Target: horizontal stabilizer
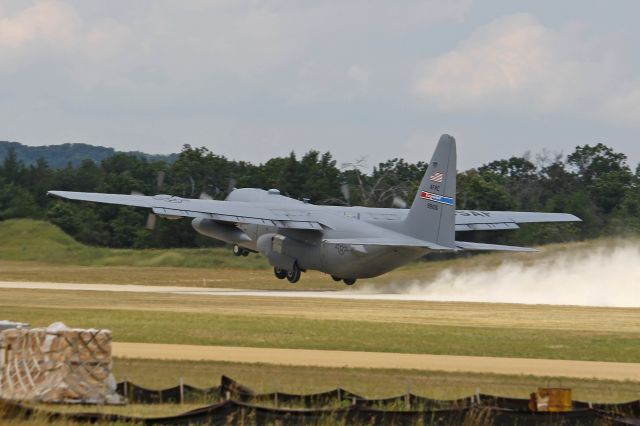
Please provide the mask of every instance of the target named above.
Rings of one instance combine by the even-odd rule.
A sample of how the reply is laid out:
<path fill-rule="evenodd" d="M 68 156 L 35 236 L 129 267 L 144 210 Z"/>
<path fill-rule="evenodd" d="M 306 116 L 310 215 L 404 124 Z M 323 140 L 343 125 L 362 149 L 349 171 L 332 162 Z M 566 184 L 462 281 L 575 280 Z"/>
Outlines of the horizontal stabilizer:
<path fill-rule="evenodd" d="M 481 231 L 504 230 L 519 229 L 518 224 L 525 223 L 541 223 L 564 222 L 578 222 L 582 220 L 572 214 L 560 213 L 522 212 L 500 211 L 488 211 L 456 210 L 455 230 L 458 232 L 465 231 Z"/>
<path fill-rule="evenodd" d="M 511 246 L 491 244 L 457 241 L 456 240 L 455 244 L 459 249 L 471 251 L 502 251 L 525 252 L 537 252 L 538 250 L 533 248 L 525 247 Z"/>

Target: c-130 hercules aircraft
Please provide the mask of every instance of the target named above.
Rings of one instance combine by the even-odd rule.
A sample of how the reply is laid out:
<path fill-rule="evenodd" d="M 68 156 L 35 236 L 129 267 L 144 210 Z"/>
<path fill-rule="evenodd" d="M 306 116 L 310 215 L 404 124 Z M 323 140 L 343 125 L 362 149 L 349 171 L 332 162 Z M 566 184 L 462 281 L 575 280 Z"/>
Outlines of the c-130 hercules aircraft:
<path fill-rule="evenodd" d="M 168 195 L 147 196 L 57 191 L 48 191 L 49 195 L 68 199 L 149 208 L 155 214 L 169 219 L 193 218 L 192 225 L 196 231 L 206 236 L 233 244 L 235 255 L 247 255 L 250 251 L 262 253 L 274 268 L 275 277 L 294 283 L 299 280 L 303 271 L 316 270 L 330 274 L 333 279 L 352 286 L 358 278 L 369 278 L 378 276 L 421 257 L 430 251 L 491 250 L 514 251 L 536 251 L 530 248 L 455 241 L 455 231 L 518 229 L 518 223 L 581 221 L 575 215 L 560 213 L 455 210 L 456 178 L 456 145 L 454 137 L 444 134 L 440 139 L 410 209 L 353 207 L 314 205 L 280 195 L 279 191 L 247 188 L 233 190 L 224 201 L 182 198 Z"/>

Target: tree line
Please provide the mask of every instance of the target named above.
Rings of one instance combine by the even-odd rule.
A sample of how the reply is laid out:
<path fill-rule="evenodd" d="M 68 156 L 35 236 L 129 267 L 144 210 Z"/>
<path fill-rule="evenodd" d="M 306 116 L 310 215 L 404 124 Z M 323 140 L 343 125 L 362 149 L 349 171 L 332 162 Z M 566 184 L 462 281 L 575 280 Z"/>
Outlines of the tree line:
<path fill-rule="evenodd" d="M 161 219 L 153 231 L 145 229 L 147 211 L 139 209 L 89 203 L 65 202 L 45 196 L 48 190 L 148 194 L 165 193 L 183 197 L 224 199 L 232 189 L 238 187 L 277 188 L 285 195 L 317 204 L 358 205 L 373 207 L 402 207 L 411 202 L 426 168 L 425 162 L 412 163 L 396 158 L 379 164 L 368 173 L 362 161 L 339 165 L 329 152 L 310 151 L 299 158 L 293 151 L 288 157 L 277 157 L 258 165 L 242 161 L 233 161 L 202 148 L 185 145 L 174 162 L 156 161 L 136 155 L 117 153 L 97 163 L 91 160 L 59 169 L 50 167 L 42 157 L 30 165 L 24 165 L 10 149 L 0 168 L 0 220 L 23 217 L 47 220 L 57 225 L 78 240 L 87 244 L 114 247 L 194 247 L 220 244 L 194 233 L 188 220 L 170 221 Z M 529 244 L 589 238 L 605 235 L 627 235 L 640 232 L 640 166 L 632 172 L 625 155 L 600 144 L 579 146 L 568 156 L 517 156 L 491 162 L 480 167 L 458 172 L 457 189 L 457 209 L 534 211 L 574 213 L 584 221 L 578 224 L 556 224 L 524 226 L 518 231 L 466 234 L 460 239 Z"/>

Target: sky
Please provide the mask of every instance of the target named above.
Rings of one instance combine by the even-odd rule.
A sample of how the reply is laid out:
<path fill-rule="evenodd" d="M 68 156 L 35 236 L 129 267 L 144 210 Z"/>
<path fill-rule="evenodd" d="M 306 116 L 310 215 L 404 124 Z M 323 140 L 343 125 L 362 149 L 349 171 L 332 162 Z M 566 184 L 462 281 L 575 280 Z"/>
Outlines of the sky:
<path fill-rule="evenodd" d="M 183 144 L 207 147 L 216 154 L 257 163 L 292 152 L 330 151 L 340 164 L 362 160 L 370 166 L 397 156 L 411 162 L 428 161 L 440 134 L 451 133 L 458 142 L 458 169 L 468 169 L 496 159 L 529 153 L 533 159 L 571 153 L 577 145 L 603 143 L 627 154 L 633 169 L 640 160 L 640 48 L 640 2 L 635 0 L 601 1 L 492 0 L 394 1 L 373 0 L 279 1 L 60 0 L 28 1 L 0 0 L 0 140 L 18 141 L 31 146 L 79 142 L 153 153 L 179 152 Z"/>

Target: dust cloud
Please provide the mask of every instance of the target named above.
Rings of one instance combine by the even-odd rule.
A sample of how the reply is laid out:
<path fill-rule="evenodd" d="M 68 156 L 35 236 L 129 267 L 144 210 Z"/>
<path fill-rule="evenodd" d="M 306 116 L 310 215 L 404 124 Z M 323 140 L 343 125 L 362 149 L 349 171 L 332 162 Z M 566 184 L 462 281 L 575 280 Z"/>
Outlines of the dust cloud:
<path fill-rule="evenodd" d="M 563 254 L 528 264 L 509 260 L 493 270 L 470 270 L 458 271 L 450 269 L 444 271 L 431 282 L 422 282 L 418 281 L 389 284 L 378 290 L 382 293 L 389 293 L 401 295 L 403 300 L 456 301 L 536 304 L 570 305 L 612 307 L 640 307 L 640 246 L 629 243 L 617 246 Z"/>

